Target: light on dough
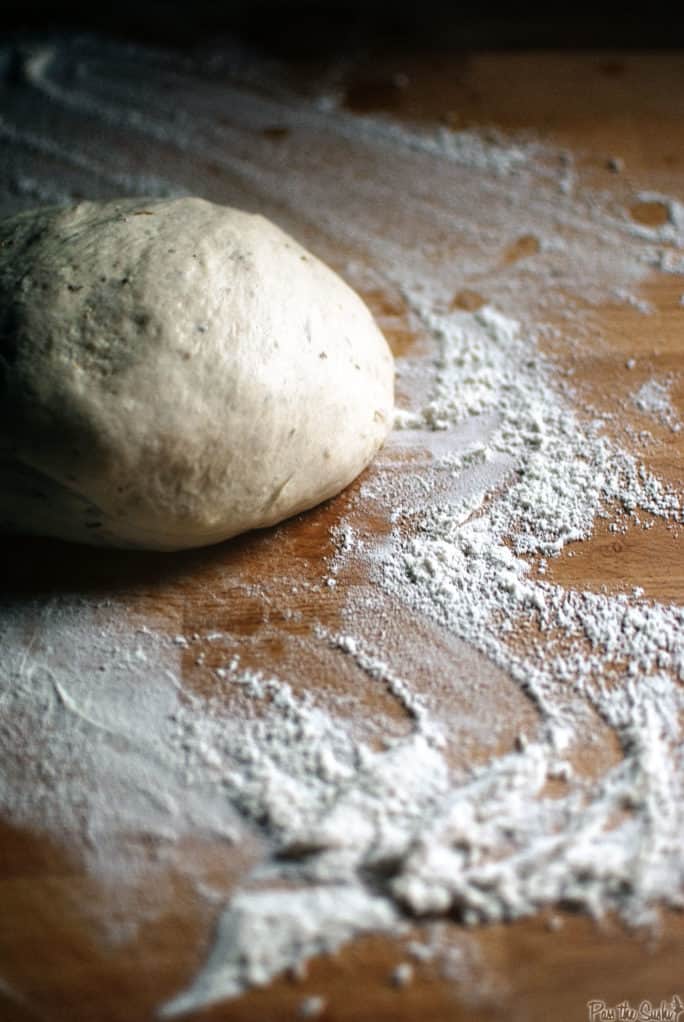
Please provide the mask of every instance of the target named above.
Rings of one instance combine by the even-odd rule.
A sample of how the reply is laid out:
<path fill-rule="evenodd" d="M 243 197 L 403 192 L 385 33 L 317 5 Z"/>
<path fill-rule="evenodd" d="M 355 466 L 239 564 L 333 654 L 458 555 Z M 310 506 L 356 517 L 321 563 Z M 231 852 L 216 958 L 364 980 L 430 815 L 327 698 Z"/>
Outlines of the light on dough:
<path fill-rule="evenodd" d="M 338 493 L 368 464 L 389 432 L 393 407 L 393 360 L 386 342 L 362 301 L 335 273 L 266 219 L 192 197 L 170 200 L 124 200 L 31 211 L 0 222 L 0 528 L 49 535 L 93 544 L 171 550 L 214 543 L 247 530 L 270 525 Z"/>

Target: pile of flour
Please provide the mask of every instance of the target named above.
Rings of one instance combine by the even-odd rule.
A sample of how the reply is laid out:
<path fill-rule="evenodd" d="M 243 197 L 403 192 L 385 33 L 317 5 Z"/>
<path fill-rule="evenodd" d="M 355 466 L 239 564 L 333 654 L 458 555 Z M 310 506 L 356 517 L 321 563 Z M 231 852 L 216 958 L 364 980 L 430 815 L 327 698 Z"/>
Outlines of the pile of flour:
<path fill-rule="evenodd" d="M 160 859 L 193 874 L 180 849 L 186 835 L 205 834 L 251 852 L 237 885 L 203 893 L 224 901 L 211 954 L 192 986 L 163 1008 L 168 1016 L 236 994 L 368 931 L 401 935 L 410 921 L 447 914 L 469 927 L 569 904 L 597 916 L 614 911 L 633 924 L 652 923 L 661 905 L 684 906 L 683 611 L 633 592 L 580 591 L 546 581 L 552 562 L 603 526 L 618 534 L 662 523 L 676 534 L 682 520 L 681 495 L 620 442 L 617 420 L 581 405 L 567 375 L 540 350 L 550 337 L 595 343 L 584 308 L 616 297 L 648 314 L 638 283 L 653 267 L 678 274 L 684 242 L 682 203 L 657 191 L 636 195 L 667 210 L 667 222 L 653 228 L 630 220 L 628 187 L 617 180 L 610 197 L 582 186 L 571 155 L 527 139 L 411 127 L 348 113 L 334 93 L 307 99 L 290 89 L 272 65 L 261 74 L 250 57 L 212 80 L 214 63 L 196 67 L 174 56 L 83 39 L 25 46 L 13 62 L 24 70 L 2 89 L 0 201 L 8 212 L 47 196 L 201 192 L 211 199 L 262 209 L 342 270 L 355 287 L 390 299 L 380 318 L 388 330 L 407 329 L 418 339 L 398 364 L 398 429 L 333 529 L 336 554 L 320 564 L 319 597 L 345 593 L 341 627 L 333 633 L 312 619 L 304 638 L 310 658 L 335 656 L 387 697 L 388 710 L 367 721 L 362 698 L 318 687 L 303 693 L 290 663 L 276 676 L 246 667 L 237 651 L 211 669 L 212 696 L 182 686 L 181 658 L 213 641 L 211 621 L 204 636 L 166 635 L 115 603 L 64 597 L 5 605 L 0 623 L 0 747 L 8 764 L 0 788 L 4 816 L 18 825 L 40 829 L 76 849 L 100 879 L 116 877 L 116 898 L 135 920 L 139 910 L 125 892 L 142 854 L 133 833 L 155 841 Z M 445 709 L 457 688 L 477 691 L 476 662 L 505 686 L 527 707 L 525 727 L 495 748 L 476 709 L 464 725 L 473 756 L 458 755 L 462 736 Z M 430 630 L 421 670 L 398 652 L 396 623 L 404 615 Z M 679 423 L 667 386 L 644 383 L 632 399 L 638 410 Z M 476 288 L 482 308 L 462 312 L 453 295 Z M 504 257 L 520 239 L 534 239 L 520 259 Z M 371 534 L 365 526 L 370 513 L 385 526 Z M 480 711 L 491 714 L 491 690 Z"/>

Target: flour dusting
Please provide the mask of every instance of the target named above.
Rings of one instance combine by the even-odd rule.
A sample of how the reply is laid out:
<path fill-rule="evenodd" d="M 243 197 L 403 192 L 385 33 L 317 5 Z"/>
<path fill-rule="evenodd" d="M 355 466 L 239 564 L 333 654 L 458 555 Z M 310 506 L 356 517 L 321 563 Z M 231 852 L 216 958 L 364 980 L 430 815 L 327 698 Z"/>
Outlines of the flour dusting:
<path fill-rule="evenodd" d="M 670 391 L 674 380 L 670 378 L 663 381 L 653 378 L 644 382 L 633 397 L 633 402 L 636 408 L 652 417 L 663 426 L 674 433 L 678 433 L 682 428 L 682 424 L 670 397 Z"/>

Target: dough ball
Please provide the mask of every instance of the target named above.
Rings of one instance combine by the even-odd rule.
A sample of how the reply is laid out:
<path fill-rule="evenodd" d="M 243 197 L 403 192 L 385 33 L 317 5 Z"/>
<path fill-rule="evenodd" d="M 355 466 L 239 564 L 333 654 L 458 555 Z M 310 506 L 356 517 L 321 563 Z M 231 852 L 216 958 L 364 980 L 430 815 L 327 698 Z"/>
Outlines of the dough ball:
<path fill-rule="evenodd" d="M 167 200 L 124 200 L 31 211 L 0 222 L 0 527 L 103 545 L 169 550 L 212 544 L 250 529 L 268 526 L 337 494 L 369 463 L 390 429 L 393 403 L 393 362 L 388 346 L 359 297 L 332 271 L 266 219 L 195 198 Z"/>

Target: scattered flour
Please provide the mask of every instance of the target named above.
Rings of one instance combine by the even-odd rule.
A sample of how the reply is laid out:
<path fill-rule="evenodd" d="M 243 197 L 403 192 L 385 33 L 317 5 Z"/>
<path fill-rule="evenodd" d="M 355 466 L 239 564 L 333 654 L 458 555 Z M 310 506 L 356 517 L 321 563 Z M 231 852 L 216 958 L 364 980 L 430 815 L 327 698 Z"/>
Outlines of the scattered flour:
<path fill-rule="evenodd" d="M 652 191 L 640 191 L 636 196 L 640 203 L 653 204 L 662 207 L 666 214 L 665 221 L 661 224 L 652 226 L 645 224 L 631 222 L 630 231 L 636 236 L 670 243 L 681 249 L 684 245 L 684 203 L 667 195 Z"/>
<path fill-rule="evenodd" d="M 670 378 L 662 381 L 653 378 L 646 381 L 633 396 L 633 403 L 637 409 L 652 416 L 662 425 L 674 433 L 681 432 L 682 424 L 676 409 L 673 405 L 670 396 L 670 390 L 675 380 Z"/>
<path fill-rule="evenodd" d="M 63 597 L 5 605 L 0 622 L 0 747 L 6 762 L 0 792 L 4 818 L 74 845 L 95 874 L 116 879 L 116 897 L 122 900 L 140 852 L 128 835 L 153 839 L 165 860 L 178 865 L 181 838 L 201 832 L 253 852 L 221 911 L 212 948 L 193 984 L 161 1009 L 168 1017 L 230 997 L 372 930 L 402 936 L 409 922 L 445 914 L 469 927 L 569 904 L 597 916 L 613 911 L 632 924 L 653 923 L 660 905 L 684 907 L 684 742 L 684 611 L 633 592 L 613 595 L 564 588 L 544 580 L 549 562 L 591 535 L 601 520 L 618 533 L 659 518 L 675 531 L 683 519 L 681 496 L 607 434 L 605 419 L 580 413 L 566 379 L 539 349 L 541 313 L 565 310 L 580 329 L 579 305 L 616 297 L 649 311 L 633 291 L 650 266 L 676 273 L 684 238 L 682 203 L 659 193 L 639 193 L 638 200 L 663 204 L 668 222 L 656 228 L 634 223 L 623 211 L 583 189 L 571 157 L 532 142 L 461 132 L 423 130 L 346 112 L 335 94 L 312 101 L 287 90 L 271 66 L 256 89 L 254 66 L 239 62 L 214 85 L 211 67 L 194 67 L 168 55 L 81 38 L 22 51 L 20 83 L 4 90 L 0 130 L 0 203 L 9 212 L 38 198 L 198 190 L 211 199 L 261 208 L 344 269 L 357 288 L 393 294 L 399 318 L 419 339 L 419 352 L 398 361 L 401 402 L 395 435 L 332 534 L 337 553 L 321 570 L 328 591 L 346 592 L 342 626 L 334 633 L 312 620 L 306 639 L 313 654 L 338 656 L 386 694 L 408 723 L 401 732 L 379 713 L 372 741 L 347 707 L 321 688 L 302 693 L 285 670 L 277 677 L 245 668 L 237 654 L 209 668 L 201 651 L 193 662 L 213 678 L 209 697 L 182 687 L 180 659 L 200 637 L 158 634 L 115 603 Z M 450 761 L 448 728 L 436 702 L 393 658 L 392 643 L 370 640 L 367 623 L 399 606 L 462 640 L 507 676 L 533 708 L 534 724 L 506 748 L 466 766 Z M 666 383 L 651 379 L 634 394 L 634 405 L 676 432 L 680 427 Z M 437 931 L 431 944 L 408 943 L 405 952 L 417 962 L 441 957 L 454 980 L 466 975 L 465 953 Z M 539 239 L 534 275 L 526 267 L 529 254 L 502 265 L 501 252 L 529 236 Z M 453 662 L 435 660 L 434 685 L 444 701 L 453 685 Z M 476 285 L 484 300 L 475 313 L 454 308 L 454 293 Z M 299 1014 L 314 1019 L 326 1009 L 321 997 L 303 999 Z M 205 640 L 216 650 L 231 634 L 209 621 Z M 369 507 L 387 527 L 378 538 L 363 529 Z M 364 585 L 343 585 L 359 563 L 371 577 Z M 410 982 L 412 966 L 404 962 L 393 975 L 398 987 Z"/>
<path fill-rule="evenodd" d="M 325 1009 L 327 1003 L 325 999 L 319 996 L 314 995 L 306 998 L 302 1001 L 299 1007 L 299 1015 L 303 1018 L 316 1018 L 320 1016 Z"/>
<path fill-rule="evenodd" d="M 396 966 L 391 975 L 391 981 L 394 986 L 401 988 L 407 986 L 413 981 L 414 975 L 414 968 L 410 962 L 401 962 Z"/>
<path fill-rule="evenodd" d="M 652 304 L 646 300 L 632 294 L 629 290 L 622 288 L 614 288 L 613 295 L 622 302 L 633 307 L 643 314 L 648 316 L 654 312 Z"/>
<path fill-rule="evenodd" d="M 676 250 L 667 249 L 663 251 L 660 256 L 658 267 L 664 272 L 677 275 L 684 275 L 684 254 Z"/>

